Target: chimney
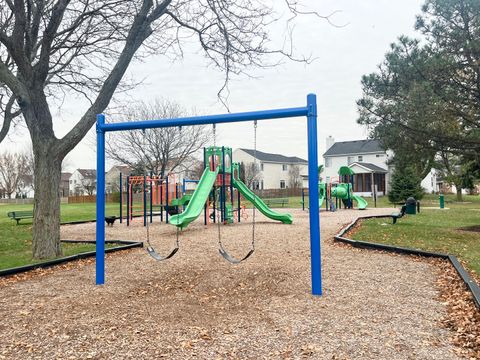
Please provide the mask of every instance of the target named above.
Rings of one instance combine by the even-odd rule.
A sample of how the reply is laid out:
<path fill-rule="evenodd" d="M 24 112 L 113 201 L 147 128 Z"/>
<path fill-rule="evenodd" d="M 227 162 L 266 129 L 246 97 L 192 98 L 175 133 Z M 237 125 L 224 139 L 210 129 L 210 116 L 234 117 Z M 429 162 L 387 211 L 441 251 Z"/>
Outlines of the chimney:
<path fill-rule="evenodd" d="M 326 151 L 328 151 L 328 150 L 335 142 L 334 138 L 330 135 L 326 138 Z"/>

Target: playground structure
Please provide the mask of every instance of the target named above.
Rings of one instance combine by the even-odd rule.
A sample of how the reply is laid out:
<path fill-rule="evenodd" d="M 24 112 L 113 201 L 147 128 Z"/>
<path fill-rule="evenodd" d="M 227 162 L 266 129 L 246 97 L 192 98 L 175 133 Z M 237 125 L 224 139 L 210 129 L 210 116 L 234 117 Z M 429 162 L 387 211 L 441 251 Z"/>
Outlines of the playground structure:
<path fill-rule="evenodd" d="M 132 175 L 126 176 L 125 187 L 125 191 L 121 172 L 119 176 L 120 182 L 119 220 L 122 223 L 125 217 L 127 226 L 136 218 L 143 218 L 144 227 L 148 221 L 152 224 L 154 215 L 159 217 L 161 223 L 164 219 L 168 222 L 169 215 L 177 214 L 179 211 L 179 206 L 183 206 L 188 203 L 189 195 L 184 192 L 184 186 L 178 183 L 174 174 L 168 174 L 164 179 L 150 172 L 150 175 Z M 139 202 L 138 197 L 142 197 Z M 125 212 L 126 216 L 122 216 Z"/>
<path fill-rule="evenodd" d="M 339 175 L 338 179 L 333 179 L 328 183 L 318 182 L 319 204 L 319 210 L 325 201 L 325 211 L 335 211 L 342 208 L 342 204 L 345 209 L 353 209 L 353 202 L 356 201 L 358 210 L 363 210 L 367 208 L 368 202 L 361 197 L 353 193 L 354 171 L 347 166 L 342 166 L 339 170 Z M 305 210 L 305 189 L 302 189 L 302 210 Z"/>
<path fill-rule="evenodd" d="M 175 225 L 182 229 L 199 217 L 203 209 L 205 225 L 219 221 L 223 224 L 230 224 L 235 222 L 241 222 L 241 218 L 246 216 L 245 205 L 241 204 L 242 196 L 263 214 L 272 219 L 287 224 L 291 224 L 293 220 L 291 214 L 283 214 L 272 210 L 239 179 L 240 169 L 240 164 L 232 162 L 232 148 L 222 146 L 204 148 L 204 172 L 200 180 L 183 179 L 183 184 L 178 183 L 174 174 L 170 174 L 164 178 L 151 174 L 140 176 L 126 176 L 125 193 L 123 189 L 122 174 L 120 174 L 120 222 L 123 222 L 124 207 L 126 210 L 126 223 L 128 227 L 135 218 L 143 218 L 143 226 L 153 222 L 154 216 L 160 220 Z M 196 184 L 196 189 L 187 191 L 186 186 L 189 182 Z M 216 172 L 216 177 L 211 173 Z M 137 201 L 140 196 L 142 201 Z M 177 216 L 169 219 L 173 215 Z"/>

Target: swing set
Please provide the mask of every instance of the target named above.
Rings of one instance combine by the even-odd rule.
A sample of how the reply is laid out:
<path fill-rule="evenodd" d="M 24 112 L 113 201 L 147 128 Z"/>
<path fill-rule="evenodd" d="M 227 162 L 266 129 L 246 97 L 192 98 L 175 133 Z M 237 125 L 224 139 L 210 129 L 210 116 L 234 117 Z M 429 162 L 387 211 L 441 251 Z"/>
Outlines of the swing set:
<path fill-rule="evenodd" d="M 216 145 L 216 124 L 252 121 L 254 122 L 254 147 L 256 152 L 256 139 L 257 121 L 271 119 L 277 119 L 297 117 L 307 117 L 308 162 L 309 200 L 311 205 L 309 210 L 311 262 L 312 295 L 322 295 L 320 234 L 318 180 L 317 116 L 316 98 L 315 94 L 308 94 L 306 106 L 302 107 L 206 116 L 153 120 L 147 120 L 117 123 L 106 123 L 104 114 L 97 115 L 97 173 L 96 240 L 96 285 L 103 285 L 105 281 L 105 225 L 103 220 L 105 216 L 105 133 L 113 131 L 145 130 L 151 128 L 179 127 L 212 124 L 214 132 L 214 149 L 219 149 Z M 213 195 L 215 204 L 218 189 L 218 196 L 225 200 L 227 179 L 225 157 L 221 158 L 215 153 L 208 162 L 209 169 L 204 170 L 214 175 L 214 188 Z M 249 258 L 255 250 L 255 206 L 253 208 L 251 248 L 242 259 L 236 259 L 227 252 L 221 240 L 221 228 L 227 209 L 223 204 L 218 212 L 214 212 L 218 229 L 218 242 L 220 254 L 230 263 L 237 264 Z M 173 250 L 166 256 L 159 255 L 150 244 L 150 233 L 147 221 L 147 250 L 152 257 L 160 261 L 173 257 L 179 251 L 179 224 L 172 223 L 177 226 L 176 240 Z M 230 162 L 230 183 L 237 173 Z M 144 187 L 149 182 L 144 181 Z"/>

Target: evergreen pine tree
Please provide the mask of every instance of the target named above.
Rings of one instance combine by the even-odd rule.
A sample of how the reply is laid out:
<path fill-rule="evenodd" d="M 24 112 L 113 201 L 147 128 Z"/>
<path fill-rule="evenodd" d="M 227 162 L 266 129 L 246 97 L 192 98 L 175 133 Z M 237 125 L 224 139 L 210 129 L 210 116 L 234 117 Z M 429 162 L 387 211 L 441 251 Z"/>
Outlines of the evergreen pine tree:
<path fill-rule="evenodd" d="M 419 200 L 423 197 L 424 191 L 421 185 L 421 180 L 410 167 L 399 167 L 394 170 L 391 182 L 391 188 L 388 194 L 389 201 L 393 203 L 400 203 L 405 201 L 409 197 L 413 197 L 417 200 Z"/>

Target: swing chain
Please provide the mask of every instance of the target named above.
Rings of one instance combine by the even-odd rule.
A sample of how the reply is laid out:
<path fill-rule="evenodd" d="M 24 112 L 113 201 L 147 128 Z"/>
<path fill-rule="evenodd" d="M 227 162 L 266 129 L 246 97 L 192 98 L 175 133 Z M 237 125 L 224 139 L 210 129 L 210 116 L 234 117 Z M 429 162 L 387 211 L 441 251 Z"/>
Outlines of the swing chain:
<path fill-rule="evenodd" d="M 254 123 L 254 174 L 253 179 L 254 189 L 253 193 L 254 193 L 253 199 L 255 203 L 256 201 L 256 195 L 255 191 L 256 183 L 255 185 L 257 174 L 257 120 L 255 120 Z M 254 205 L 253 203 L 252 225 L 252 239 L 251 243 L 253 251 L 255 248 L 255 227 L 256 219 L 255 217 L 256 213 L 256 209 L 255 204 Z"/>
<path fill-rule="evenodd" d="M 220 247 L 224 247 L 222 246 L 221 237 L 221 226 L 220 221 L 221 223 L 221 218 L 219 218 L 220 212 L 218 210 L 213 213 L 216 218 L 218 233 L 218 243 Z M 216 125 L 214 122 L 213 127 L 213 141 L 214 145 L 213 162 L 218 168 L 218 164 L 216 164 L 216 155 L 217 151 L 216 146 Z M 214 199 L 215 203 L 217 198 L 217 197 L 215 193 Z M 214 190 L 214 192 L 216 192 L 218 186 L 216 186 Z M 215 184 L 217 184 L 218 177 L 215 181 Z"/>

